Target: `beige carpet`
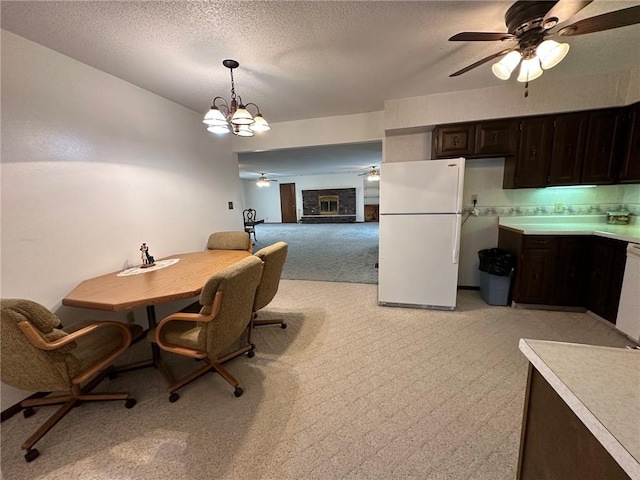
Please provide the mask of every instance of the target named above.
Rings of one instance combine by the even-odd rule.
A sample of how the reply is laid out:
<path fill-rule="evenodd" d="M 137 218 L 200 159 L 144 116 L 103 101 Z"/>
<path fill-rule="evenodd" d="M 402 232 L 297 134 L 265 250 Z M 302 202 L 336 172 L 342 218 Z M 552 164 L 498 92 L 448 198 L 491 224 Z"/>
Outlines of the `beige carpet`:
<path fill-rule="evenodd" d="M 180 401 L 169 404 L 160 375 L 150 370 L 134 372 L 103 383 L 97 390 L 130 390 L 138 400 L 138 406 L 127 411 L 121 403 L 85 404 L 76 409 L 36 445 L 42 455 L 32 463 L 25 463 L 19 445 L 52 411 L 44 408 L 28 420 L 18 415 L 2 424 L 2 472 L 5 480 L 34 479 L 345 479 L 515 479 L 527 363 L 516 346 L 520 337 L 619 346 L 629 343 L 619 333 L 584 314 L 520 310 L 486 305 L 475 291 L 460 291 L 458 312 L 440 312 L 376 306 L 376 285 L 283 280 L 279 294 L 263 316 L 285 316 L 290 328 L 262 327 L 256 330 L 257 355 L 251 360 L 244 356 L 227 364 L 241 382 L 246 394 L 236 400 L 231 387 L 216 375 L 209 375 L 182 389 Z M 172 366 L 194 368 L 196 362 L 165 356 Z M 136 354 L 145 354 L 147 345 L 135 345 Z"/>

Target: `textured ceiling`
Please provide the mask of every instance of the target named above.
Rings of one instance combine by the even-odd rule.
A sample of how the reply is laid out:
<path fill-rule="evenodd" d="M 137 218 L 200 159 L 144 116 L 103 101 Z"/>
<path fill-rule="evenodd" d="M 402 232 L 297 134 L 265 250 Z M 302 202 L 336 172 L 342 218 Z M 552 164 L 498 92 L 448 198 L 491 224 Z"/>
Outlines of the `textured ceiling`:
<path fill-rule="evenodd" d="M 498 42 L 447 42 L 448 37 L 461 31 L 505 31 L 504 14 L 512 1 L 201 1 L 186 2 L 124 1 L 1 1 L 1 27 L 162 96 L 195 111 L 205 113 L 214 96 L 230 97 L 229 71 L 220 63 L 226 58 L 238 59 L 240 66 L 234 73 L 237 92 L 245 102 L 256 102 L 270 123 L 310 118 L 379 111 L 389 99 L 493 86 L 502 84 L 490 71 L 490 62 L 454 79 L 447 75 L 503 48 Z M 561 82 L 566 76 L 627 69 L 640 63 L 640 26 L 633 26 L 565 39 L 572 47 L 566 59 L 546 75 L 553 75 Z M 635 1 L 595 0 L 568 22 L 639 4 Z M 509 84 L 513 89 L 523 87 L 512 79 Z"/>

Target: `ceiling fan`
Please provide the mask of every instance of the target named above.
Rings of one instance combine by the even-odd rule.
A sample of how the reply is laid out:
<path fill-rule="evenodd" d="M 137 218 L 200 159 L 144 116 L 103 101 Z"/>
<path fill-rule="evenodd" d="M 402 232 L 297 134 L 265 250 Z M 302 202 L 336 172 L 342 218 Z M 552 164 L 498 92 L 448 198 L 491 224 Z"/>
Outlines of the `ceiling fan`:
<path fill-rule="evenodd" d="M 360 176 L 367 176 L 367 181 L 375 182 L 380 180 L 380 173 L 379 169 L 376 168 L 376 166 L 372 166 L 370 171 L 360 174 L 357 175 Z"/>
<path fill-rule="evenodd" d="M 275 182 L 279 181 L 275 179 L 270 179 L 266 177 L 264 173 L 261 173 L 260 176 L 256 182 L 256 185 L 261 188 L 270 186 L 270 182 Z"/>
<path fill-rule="evenodd" d="M 472 64 L 453 73 L 449 77 L 456 77 L 498 57 L 504 57 L 492 66 L 493 73 L 502 80 L 508 80 L 519 63 L 521 66 L 517 81 L 526 83 L 539 77 L 543 72 L 558 64 L 567 54 L 570 46 L 566 43 L 560 43 L 550 38 L 580 35 L 613 29 L 640 23 L 640 5 L 603 14 L 584 19 L 552 31 L 558 25 L 567 20 L 592 2 L 592 0 L 560 0 L 526 1 L 518 0 L 505 13 L 505 22 L 507 29 L 506 33 L 484 32 L 461 32 L 451 37 L 448 41 L 499 41 L 507 43 L 509 46 Z M 529 94 L 525 87 L 525 98 Z"/>

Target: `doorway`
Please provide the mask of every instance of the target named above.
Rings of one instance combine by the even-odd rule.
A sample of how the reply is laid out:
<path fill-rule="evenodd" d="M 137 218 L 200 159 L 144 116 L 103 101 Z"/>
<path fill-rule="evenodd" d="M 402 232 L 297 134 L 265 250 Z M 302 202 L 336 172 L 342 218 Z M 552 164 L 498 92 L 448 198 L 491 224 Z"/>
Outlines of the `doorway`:
<path fill-rule="evenodd" d="M 280 185 L 280 197 L 281 211 L 282 223 L 297 223 L 297 208 L 295 192 L 295 183 L 285 183 Z"/>

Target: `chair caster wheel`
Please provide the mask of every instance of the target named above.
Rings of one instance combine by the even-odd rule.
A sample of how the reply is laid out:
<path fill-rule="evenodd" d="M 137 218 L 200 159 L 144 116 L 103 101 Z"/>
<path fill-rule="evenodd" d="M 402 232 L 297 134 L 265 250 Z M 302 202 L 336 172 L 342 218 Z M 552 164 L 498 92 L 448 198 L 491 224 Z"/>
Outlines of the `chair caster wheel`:
<path fill-rule="evenodd" d="M 35 414 L 35 411 L 33 407 L 26 407 L 23 411 L 23 416 L 24 418 L 28 418 Z"/>
<path fill-rule="evenodd" d="M 24 457 L 25 457 L 26 462 L 31 462 L 37 458 L 40 454 L 40 452 L 36 449 L 28 449 Z"/>
<path fill-rule="evenodd" d="M 243 393 L 243 389 L 240 387 L 236 387 L 235 391 L 234 392 L 235 397 L 240 397 Z"/>
<path fill-rule="evenodd" d="M 180 398 L 178 393 L 174 392 L 170 394 L 169 399 L 170 402 L 173 403 L 175 402 Z"/>
<path fill-rule="evenodd" d="M 281 325 L 281 329 L 285 329 L 287 328 L 287 324 L 283 322 Z"/>
<path fill-rule="evenodd" d="M 250 346 L 251 350 L 255 350 L 255 344 L 251 343 Z"/>
<path fill-rule="evenodd" d="M 137 402 L 135 398 L 127 398 L 125 402 L 125 407 L 128 409 L 132 408 L 135 406 Z"/>
<path fill-rule="evenodd" d="M 256 352 L 252 351 L 254 350 L 249 350 L 247 353 L 247 357 L 252 358 L 256 356 Z"/>

